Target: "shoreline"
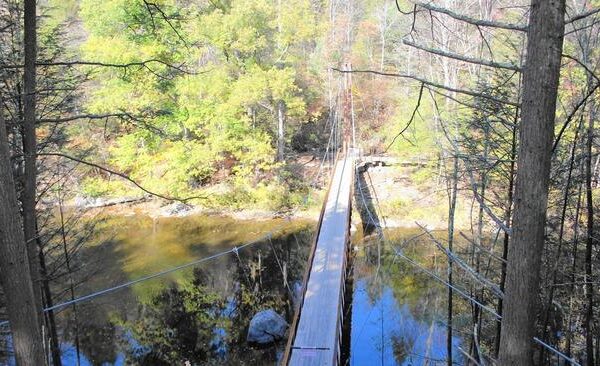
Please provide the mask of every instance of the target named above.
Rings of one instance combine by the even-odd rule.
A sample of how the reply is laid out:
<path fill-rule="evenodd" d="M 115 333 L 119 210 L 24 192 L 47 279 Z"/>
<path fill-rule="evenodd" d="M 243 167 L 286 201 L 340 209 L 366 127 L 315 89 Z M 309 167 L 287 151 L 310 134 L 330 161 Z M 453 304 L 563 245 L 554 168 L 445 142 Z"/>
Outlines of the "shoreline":
<path fill-rule="evenodd" d="M 367 196 L 372 210 L 378 211 L 381 226 L 388 228 L 413 228 L 420 224 L 431 230 L 445 230 L 448 226 L 447 218 L 448 214 L 443 198 L 431 181 L 420 182 L 415 180 L 414 175 L 416 171 L 414 167 L 396 166 L 376 166 L 367 168 L 369 183 L 364 182 L 369 189 Z M 94 198 L 78 196 L 68 201 L 65 205 L 70 209 L 81 210 L 84 215 L 102 213 L 112 215 L 143 215 L 155 218 L 184 217 L 194 215 L 221 216 L 246 221 L 254 220 L 259 221 L 271 220 L 279 218 L 318 220 L 321 204 L 317 203 L 307 207 L 303 206 L 282 210 L 271 210 L 267 208 L 249 206 L 244 208 L 210 207 L 166 200 L 145 195 L 143 196 L 126 196 L 110 198 Z M 455 230 L 470 230 L 470 219 L 472 202 L 465 197 L 459 195 L 458 206 L 456 213 Z M 365 212 L 360 212 L 362 206 L 360 200 L 366 199 L 355 195 L 355 211 L 352 217 L 353 226 L 362 225 L 361 216 L 366 217 Z M 56 206 L 56 202 L 46 202 L 48 207 Z"/>
<path fill-rule="evenodd" d="M 216 217 L 220 216 L 242 221 L 265 221 L 283 218 L 309 220 L 314 221 L 318 220 L 319 212 L 315 207 L 302 210 L 298 209 L 283 211 L 276 211 L 261 209 L 246 208 L 242 209 L 224 209 L 210 208 L 178 202 L 167 203 L 163 200 L 146 197 L 137 198 L 123 197 L 124 198 L 102 200 L 100 204 L 96 203 L 83 205 L 73 200 L 64 206 L 69 209 L 81 210 L 84 215 L 94 215 L 101 214 L 119 216 L 128 216 L 143 215 L 154 219 L 163 218 L 182 218 L 197 215 L 211 216 Z M 412 228 L 417 227 L 415 221 L 408 217 L 386 216 L 381 223 L 382 227 L 390 229 Z M 447 227 L 447 223 L 434 219 L 432 220 L 417 220 L 420 224 L 431 230 L 442 230 Z M 362 225 L 360 213 L 356 212 L 352 219 L 352 225 L 357 226 Z M 457 227 L 458 231 L 466 228 Z"/>
<path fill-rule="evenodd" d="M 82 211 L 84 215 L 95 215 L 101 213 L 109 215 L 122 216 L 144 215 L 153 218 L 178 218 L 196 215 L 217 216 L 222 216 L 244 221 L 257 220 L 263 221 L 281 218 L 300 219 L 317 220 L 319 212 L 309 208 L 305 210 L 295 209 L 283 211 L 275 211 L 263 209 L 254 209 L 250 208 L 238 209 L 224 209 L 212 208 L 178 202 L 166 203 L 164 200 L 146 197 L 121 197 L 123 198 L 103 199 L 95 202 L 85 201 L 86 203 L 82 205 L 82 200 L 75 200 L 65 205 L 65 208 Z"/>

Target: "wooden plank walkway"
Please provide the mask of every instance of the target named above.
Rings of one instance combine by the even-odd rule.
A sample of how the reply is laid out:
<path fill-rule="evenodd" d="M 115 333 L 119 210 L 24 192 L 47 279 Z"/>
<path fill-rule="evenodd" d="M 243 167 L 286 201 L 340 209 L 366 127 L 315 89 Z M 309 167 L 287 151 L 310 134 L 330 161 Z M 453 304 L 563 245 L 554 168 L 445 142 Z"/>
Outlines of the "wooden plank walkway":
<path fill-rule="evenodd" d="M 341 331 L 345 283 L 347 252 L 351 208 L 352 190 L 354 179 L 354 153 L 352 149 L 347 156 L 339 160 L 336 166 L 326 201 L 305 291 L 294 338 L 291 347 L 288 364 L 292 366 L 325 365 L 338 365 L 340 355 Z"/>

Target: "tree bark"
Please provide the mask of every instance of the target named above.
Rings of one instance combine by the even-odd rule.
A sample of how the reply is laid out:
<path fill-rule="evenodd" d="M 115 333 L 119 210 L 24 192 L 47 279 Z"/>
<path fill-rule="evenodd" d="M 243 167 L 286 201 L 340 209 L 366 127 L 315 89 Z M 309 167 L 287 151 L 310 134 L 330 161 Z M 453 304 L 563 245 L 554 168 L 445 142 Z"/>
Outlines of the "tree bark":
<path fill-rule="evenodd" d="M 592 178 L 592 149 L 594 134 L 595 105 L 592 100 L 589 115 L 589 121 L 586 148 L 585 171 L 586 169 L 586 197 L 587 219 L 587 231 L 585 261 L 585 280 L 586 310 L 585 314 L 584 327 L 586 334 L 586 343 L 587 365 L 594 366 L 594 352 L 593 341 L 594 337 L 593 330 L 593 309 L 594 305 L 592 267 L 592 260 L 593 248 L 596 244 L 594 228 L 594 212 L 593 201 Z"/>
<path fill-rule="evenodd" d="M 40 329 L 39 310 L 36 306 L 25 241 L 22 229 L 21 217 L 14 184 L 10 159 L 6 129 L 2 113 L 0 113 L 0 269 L 0 280 L 5 294 L 7 311 L 10 323 L 14 353 L 18 365 L 29 365 L 36 366 L 45 364 L 43 345 Z"/>
<path fill-rule="evenodd" d="M 277 161 L 282 162 L 285 158 L 285 103 L 282 99 L 277 102 L 277 145 Z M 278 33 L 281 33 L 283 29 L 282 20 L 282 0 L 277 0 L 277 27 Z M 277 67 L 279 69 L 283 69 L 283 64 L 278 62 Z M 285 48 L 280 45 L 278 47 L 281 49 Z"/>
<path fill-rule="evenodd" d="M 35 63 L 37 54 L 36 35 L 36 0 L 24 0 L 24 100 L 23 107 L 24 111 L 23 132 L 24 176 L 24 189 L 22 197 L 23 224 L 28 255 L 29 265 L 35 298 L 36 308 L 40 312 L 37 318 L 41 321 L 42 298 L 39 256 L 39 249 L 37 244 L 36 203 L 37 169 L 36 171 L 37 147 L 35 126 L 36 118 L 36 67 Z"/>
<path fill-rule="evenodd" d="M 65 262 L 66 269 L 68 274 L 69 284 L 70 300 L 75 301 L 75 285 L 73 277 L 73 272 L 70 259 L 67 241 L 67 236 L 65 228 L 65 221 L 63 205 L 62 187 L 58 194 L 59 213 L 60 223 L 60 231 Z M 79 325 L 77 304 L 74 302 L 72 305 L 72 310 L 74 318 L 75 328 L 74 326 L 75 338 L 75 342 L 77 366 L 80 366 L 81 362 L 81 351 L 79 331 Z"/>
<path fill-rule="evenodd" d="M 533 364 L 533 338 L 535 334 L 535 324 L 540 277 L 541 255 L 544 245 L 544 234 L 548 193 L 551 151 L 553 142 L 556 104 L 564 30 L 565 0 L 532 0 L 531 4 L 528 34 L 527 57 L 523 75 L 522 119 L 520 133 L 520 143 L 518 155 L 512 242 L 508 255 L 506 286 L 502 332 L 500 344 L 500 365 L 524 366 Z"/>
<path fill-rule="evenodd" d="M 457 196 L 458 174 L 458 153 L 457 149 L 453 149 L 453 165 L 452 178 L 449 194 L 449 205 L 448 228 L 448 249 L 451 253 L 453 250 L 455 217 Z M 453 366 L 453 345 L 452 341 L 453 337 L 453 290 L 451 286 L 453 285 L 453 261 L 450 255 L 448 256 L 447 277 L 448 282 L 450 285 L 447 290 L 448 301 L 447 308 L 447 334 L 446 338 L 447 364 L 449 366 Z"/>
<path fill-rule="evenodd" d="M 50 342 L 49 346 L 52 359 L 52 366 L 62 366 L 60 344 L 57 330 L 56 319 L 54 311 L 51 310 L 42 315 L 48 330 L 48 334 Z M 48 278 L 45 258 L 44 254 L 41 250 L 39 251 L 40 271 L 42 277 L 43 303 L 42 301 L 44 307 L 50 308 L 54 305 L 50 286 L 50 282 Z"/>
<path fill-rule="evenodd" d="M 281 99 L 278 103 L 277 111 L 278 115 L 278 124 L 277 147 L 277 161 L 284 161 L 285 157 L 285 103 Z"/>
<path fill-rule="evenodd" d="M 573 320 L 573 311 L 575 298 L 576 284 L 577 257 L 579 240 L 579 226 L 583 183 L 580 182 L 577 199 L 577 203 L 575 209 L 575 218 L 573 230 L 573 245 L 571 253 L 571 264 L 570 283 L 568 292 L 569 294 L 569 301 L 567 325 L 567 329 L 565 343 L 565 353 L 568 357 L 572 357 Z M 581 163 L 581 172 L 583 176 L 584 165 Z"/>
<path fill-rule="evenodd" d="M 512 130 L 511 144 L 510 161 L 509 176 L 507 198 L 505 213 L 505 224 L 507 228 L 511 227 L 512 208 L 514 189 L 515 163 L 517 146 L 517 142 L 516 138 L 517 134 L 517 128 L 513 127 Z M 509 234 L 505 230 L 504 234 L 502 256 L 503 261 L 501 265 L 501 275 L 499 287 L 502 292 L 505 293 L 506 275 L 506 263 L 508 259 L 509 241 Z M 498 319 L 496 326 L 496 335 L 494 347 L 494 357 L 498 359 L 500 347 L 500 341 L 502 329 L 502 323 Z M 503 313 L 503 299 L 499 297 L 497 305 L 497 312 L 501 317 Z M 516 108 L 514 117 L 515 126 L 517 125 L 519 114 L 519 108 Z"/>

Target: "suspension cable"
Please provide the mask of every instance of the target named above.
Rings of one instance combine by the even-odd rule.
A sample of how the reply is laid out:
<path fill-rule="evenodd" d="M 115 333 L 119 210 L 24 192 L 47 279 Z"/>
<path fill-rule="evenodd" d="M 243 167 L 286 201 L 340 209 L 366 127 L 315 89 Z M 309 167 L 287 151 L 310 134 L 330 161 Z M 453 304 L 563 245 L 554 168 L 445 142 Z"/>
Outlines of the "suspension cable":
<path fill-rule="evenodd" d="M 286 224 L 282 224 L 275 229 L 270 231 L 257 239 L 246 243 L 240 246 L 235 246 L 230 249 L 180 265 L 158 272 L 129 281 L 85 295 L 78 297 L 77 298 L 42 309 L 43 313 L 61 309 L 67 306 L 91 300 L 98 297 L 153 279 L 161 277 L 171 273 L 203 263 L 226 255 L 231 253 L 235 254 L 240 260 L 239 251 L 251 246 L 271 239 L 273 235 L 281 231 L 285 228 Z M 324 154 L 321 160 L 320 167 L 309 186 L 314 187 L 322 172 L 323 163 L 327 157 L 332 139 L 332 135 L 330 132 L 330 137 Z M 8 326 L 10 322 L 8 320 L 0 322 L 0 327 Z M 296 207 L 288 216 L 293 215 L 300 207 Z M 310 194 L 310 190 L 307 194 L 304 201 L 306 202 Z M 335 124 L 332 124 L 332 131 L 333 131 Z"/>

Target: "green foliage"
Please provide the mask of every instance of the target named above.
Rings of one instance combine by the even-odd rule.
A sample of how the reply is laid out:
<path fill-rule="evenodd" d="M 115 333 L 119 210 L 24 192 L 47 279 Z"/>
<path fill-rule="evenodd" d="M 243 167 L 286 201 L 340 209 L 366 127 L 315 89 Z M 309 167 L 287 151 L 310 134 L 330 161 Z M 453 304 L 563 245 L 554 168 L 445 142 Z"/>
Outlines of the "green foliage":
<path fill-rule="evenodd" d="M 518 124 L 517 113 L 514 106 L 505 105 L 489 98 L 508 99 L 514 89 L 514 80 L 504 73 L 498 72 L 489 76 L 489 81 L 481 82 L 479 86 L 482 95 L 488 98 L 478 97 L 474 101 L 477 108 L 466 118 L 459 143 L 463 146 L 465 154 L 464 160 L 467 169 L 472 171 L 471 175 L 481 186 L 494 189 L 507 187 L 510 179 L 510 168 L 512 156 L 516 150 L 516 137 L 517 132 L 515 124 Z M 513 133 L 515 140 L 513 144 Z"/>
<path fill-rule="evenodd" d="M 89 36 L 80 49 L 87 60 L 113 64 L 148 63 L 123 69 L 118 67 L 94 69 L 94 75 L 97 85 L 89 91 L 88 112 L 105 114 L 123 111 L 139 117 L 133 121 L 134 126 L 119 126 L 114 133 L 119 136 L 110 144 L 98 148 L 109 156 L 108 162 L 151 190 L 171 195 L 186 196 L 210 184 L 223 183 L 230 191 L 221 193 L 212 203 L 229 205 L 234 202 L 239 206 L 277 197 L 286 197 L 284 188 L 271 172 L 275 169 L 274 131 L 277 104 L 281 101 L 285 104 L 288 125 L 307 118 L 306 104 L 310 96 L 302 90 L 300 81 L 308 76 L 298 73 L 304 60 L 300 55 L 311 45 L 317 33 L 316 19 L 307 0 L 282 1 L 280 8 L 271 0 L 234 1 L 217 6 L 185 5 L 167 0 L 155 2 L 156 6 L 133 0 L 112 0 L 101 2 L 85 0 L 80 3 L 80 13 Z M 96 180 L 87 185 L 90 194 L 107 194 L 111 190 L 108 186 L 102 187 Z M 284 198 L 275 200 L 275 206 L 286 206 L 291 203 Z"/>
<path fill-rule="evenodd" d="M 421 168 L 413 170 L 410 174 L 410 178 L 412 182 L 415 186 L 429 185 L 425 183 L 431 183 L 436 177 L 436 171 L 434 166 L 429 165 L 423 166 Z"/>
<path fill-rule="evenodd" d="M 148 303 L 143 305 L 141 310 L 144 315 L 133 322 L 121 324 L 129 329 L 136 341 L 148 348 L 147 352 L 129 354 L 130 360 L 140 364 L 177 364 L 189 359 L 202 360 L 208 360 L 210 353 L 210 344 L 214 337 L 214 329 L 222 322 L 220 314 L 225 305 L 221 296 L 204 285 L 200 275 L 196 272 L 193 281 L 184 282 L 180 287 L 172 286 L 165 289 Z"/>
<path fill-rule="evenodd" d="M 92 198 L 96 198 L 109 196 L 114 195 L 124 194 L 127 192 L 127 188 L 123 185 L 121 181 L 117 180 L 107 180 L 97 177 L 85 177 L 81 184 L 82 188 L 82 192 L 87 196 Z"/>
<path fill-rule="evenodd" d="M 392 199 L 386 202 L 385 206 L 386 210 L 385 209 L 386 214 L 391 215 L 402 217 L 406 215 L 409 211 L 413 204 L 412 200 L 399 197 L 401 198 Z"/>

